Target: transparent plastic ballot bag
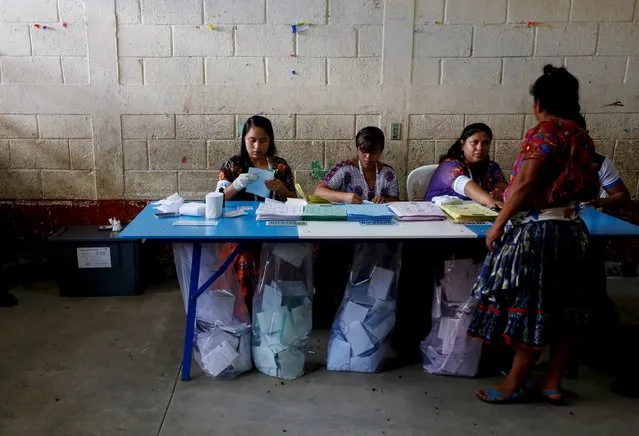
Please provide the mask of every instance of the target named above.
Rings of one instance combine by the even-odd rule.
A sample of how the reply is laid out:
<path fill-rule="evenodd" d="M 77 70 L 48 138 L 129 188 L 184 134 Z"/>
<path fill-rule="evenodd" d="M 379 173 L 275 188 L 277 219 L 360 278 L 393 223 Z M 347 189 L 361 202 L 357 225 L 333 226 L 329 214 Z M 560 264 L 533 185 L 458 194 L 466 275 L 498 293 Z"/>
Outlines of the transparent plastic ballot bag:
<path fill-rule="evenodd" d="M 361 243 L 356 245 L 353 263 L 345 295 L 331 327 L 328 346 L 327 370 L 371 373 L 380 371 L 390 348 L 390 335 L 395 325 L 396 315 L 397 288 L 401 264 L 402 245 L 398 243 Z"/>
<path fill-rule="evenodd" d="M 307 347 L 312 328 L 313 273 L 312 264 L 312 244 L 302 243 L 262 244 L 258 287 L 253 298 L 253 359 L 256 369 L 265 374 L 283 379 L 294 379 L 303 375 Z"/>
<path fill-rule="evenodd" d="M 206 374 L 214 378 L 231 378 L 252 369 L 250 315 L 240 291 L 240 287 L 232 265 L 197 299 L 194 341 L 195 359 Z M 202 248 L 200 262 L 199 287 L 211 278 L 232 252 L 232 247 L 228 244 L 201 244 Z M 192 265 L 193 244 L 175 243 L 173 249 L 177 274 L 186 310 L 188 308 L 188 299 Z"/>
<path fill-rule="evenodd" d="M 432 327 L 430 332 L 420 345 L 423 359 L 423 367 L 427 372 L 435 374 L 472 377 L 476 375 L 480 359 L 482 345 L 480 341 L 468 336 L 467 332 L 477 301 L 471 293 L 473 287 L 482 265 L 471 259 L 453 259 L 445 262 L 443 277 L 435 282 L 432 310 Z"/>

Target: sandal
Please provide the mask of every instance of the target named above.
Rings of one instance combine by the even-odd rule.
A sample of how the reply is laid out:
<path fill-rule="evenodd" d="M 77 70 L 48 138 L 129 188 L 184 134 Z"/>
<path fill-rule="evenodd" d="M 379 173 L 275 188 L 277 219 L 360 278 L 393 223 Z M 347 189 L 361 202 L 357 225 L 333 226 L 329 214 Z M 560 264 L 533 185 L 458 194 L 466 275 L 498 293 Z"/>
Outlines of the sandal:
<path fill-rule="evenodd" d="M 528 395 L 526 395 L 527 391 L 523 388 L 521 388 L 509 396 L 502 393 L 497 390 L 491 386 L 481 389 L 489 395 L 485 398 L 480 395 L 479 390 L 476 394 L 477 398 L 482 401 L 487 403 L 494 404 L 505 404 L 522 403 L 528 401 L 529 399 Z"/>
<path fill-rule="evenodd" d="M 540 390 L 537 391 L 539 398 L 546 402 L 547 402 L 555 406 L 567 406 L 568 404 L 564 397 L 564 393 L 560 391 L 554 390 L 545 390 L 544 391 Z M 551 396 L 558 396 L 558 398 L 551 398 Z"/>

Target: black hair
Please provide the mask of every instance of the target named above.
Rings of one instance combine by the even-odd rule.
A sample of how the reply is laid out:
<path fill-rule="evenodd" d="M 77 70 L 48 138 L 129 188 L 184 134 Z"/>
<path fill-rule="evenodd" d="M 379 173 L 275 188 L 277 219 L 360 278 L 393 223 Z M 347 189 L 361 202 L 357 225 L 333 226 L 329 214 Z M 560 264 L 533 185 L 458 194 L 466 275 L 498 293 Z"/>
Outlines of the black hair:
<path fill-rule="evenodd" d="M 245 137 L 248 133 L 250 129 L 255 127 L 264 129 L 269 138 L 269 146 L 266 152 L 266 156 L 270 157 L 274 156 L 277 152 L 275 144 L 273 128 L 269 119 L 265 117 L 257 115 L 254 115 L 247 119 L 243 126 L 240 145 L 240 156 L 245 159 L 249 159 L 249 154 L 245 142 Z"/>
<path fill-rule="evenodd" d="M 484 132 L 492 141 L 493 133 L 489 126 L 483 123 L 473 123 L 466 126 L 459 137 L 452 146 L 448 149 L 447 153 L 441 156 L 439 162 L 440 163 L 448 159 L 454 159 L 461 162 L 465 162 L 463 151 L 463 144 L 468 138 L 477 133 Z"/>
<path fill-rule="evenodd" d="M 570 73 L 563 67 L 558 68 L 549 64 L 544 66 L 543 71 L 543 75 L 539 77 L 531 87 L 530 92 L 540 109 L 551 115 L 576 122 L 580 125 L 585 128 L 585 119 L 580 115 L 579 92 L 579 82 L 577 78 Z"/>
<path fill-rule="evenodd" d="M 356 136 L 356 145 L 357 149 L 365 153 L 373 153 L 377 151 L 383 152 L 385 140 L 383 131 L 377 127 L 372 126 L 368 126 L 359 130 Z"/>

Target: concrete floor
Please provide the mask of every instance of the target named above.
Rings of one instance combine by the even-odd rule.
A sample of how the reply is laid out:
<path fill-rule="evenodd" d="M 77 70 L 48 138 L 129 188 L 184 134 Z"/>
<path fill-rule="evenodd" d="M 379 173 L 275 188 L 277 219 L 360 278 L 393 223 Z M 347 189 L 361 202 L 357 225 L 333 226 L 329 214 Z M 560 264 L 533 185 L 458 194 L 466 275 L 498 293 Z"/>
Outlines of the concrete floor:
<path fill-rule="evenodd" d="M 18 307 L 0 310 L 0 436 L 101 435 L 332 435 L 527 435 L 538 434 L 555 435 L 636 435 L 639 427 L 639 401 L 616 396 L 609 391 L 611 377 L 584 368 L 579 380 L 568 380 L 566 386 L 580 394 L 569 407 L 558 408 L 545 404 L 493 406 L 476 401 L 473 393 L 476 387 L 494 381 L 451 378 L 426 375 L 417 364 L 375 375 L 326 372 L 323 365 L 327 332 L 321 331 L 314 336 L 309 357 L 309 373 L 300 379 L 285 382 L 253 372 L 229 381 L 213 381 L 204 377 L 194 363 L 193 368 L 194 379 L 187 383 L 179 381 L 184 311 L 176 283 L 155 286 L 140 297 L 92 299 L 59 299 L 54 283 L 42 284 L 13 290 L 22 302 Z M 639 279 L 610 280 L 610 291 L 623 308 L 622 319 L 636 323 L 639 319 Z"/>

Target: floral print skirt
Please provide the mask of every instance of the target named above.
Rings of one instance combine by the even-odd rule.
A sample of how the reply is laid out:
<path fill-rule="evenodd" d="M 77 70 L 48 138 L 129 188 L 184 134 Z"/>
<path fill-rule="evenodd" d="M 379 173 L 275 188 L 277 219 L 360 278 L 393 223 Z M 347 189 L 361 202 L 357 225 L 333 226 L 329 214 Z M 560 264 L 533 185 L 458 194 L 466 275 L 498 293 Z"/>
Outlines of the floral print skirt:
<path fill-rule="evenodd" d="M 605 290 L 601 288 L 600 269 L 595 267 L 589 243 L 589 233 L 581 218 L 571 221 L 547 220 L 511 226 L 496 244 L 496 250 L 488 254 L 472 292 L 479 302 L 469 327 L 469 334 L 488 342 L 504 341 L 509 344 L 517 344 L 536 349 L 541 349 L 561 338 L 587 335 L 594 326 L 597 317 L 592 307 Z"/>

